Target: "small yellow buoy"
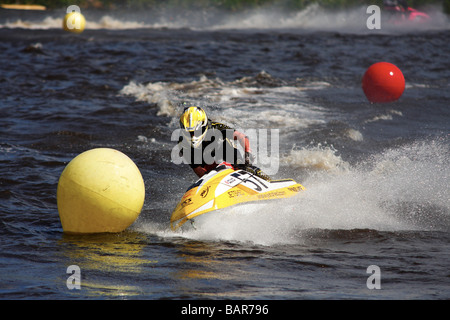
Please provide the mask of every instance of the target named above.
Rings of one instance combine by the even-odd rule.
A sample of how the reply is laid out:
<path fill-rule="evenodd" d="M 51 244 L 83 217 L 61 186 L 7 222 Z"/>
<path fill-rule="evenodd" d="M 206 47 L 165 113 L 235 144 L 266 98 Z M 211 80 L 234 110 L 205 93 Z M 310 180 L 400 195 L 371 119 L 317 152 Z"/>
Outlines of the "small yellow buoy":
<path fill-rule="evenodd" d="M 66 14 L 63 21 L 63 30 L 75 33 L 79 33 L 83 32 L 85 27 L 86 21 L 83 15 L 79 12 L 74 11 Z"/>
<path fill-rule="evenodd" d="M 119 151 L 108 148 L 95 148 L 82 153 L 69 162 L 60 177 L 57 189 L 57 204 L 61 223 L 65 233 L 88 233 L 121 232 L 131 225 L 138 217 L 143 207 L 145 196 L 145 186 L 141 173 L 133 161 L 126 155 Z"/>

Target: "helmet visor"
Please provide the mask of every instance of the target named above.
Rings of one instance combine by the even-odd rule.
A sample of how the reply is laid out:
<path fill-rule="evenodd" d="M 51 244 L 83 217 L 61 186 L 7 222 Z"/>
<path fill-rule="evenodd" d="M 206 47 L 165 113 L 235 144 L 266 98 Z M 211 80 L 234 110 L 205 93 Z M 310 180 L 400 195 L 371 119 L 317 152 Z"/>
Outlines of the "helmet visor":
<path fill-rule="evenodd" d="M 185 139 L 190 142 L 191 145 L 195 148 L 199 146 L 205 138 L 207 130 L 207 126 L 200 126 L 200 127 L 190 131 L 186 130 L 182 130 L 182 133 Z"/>

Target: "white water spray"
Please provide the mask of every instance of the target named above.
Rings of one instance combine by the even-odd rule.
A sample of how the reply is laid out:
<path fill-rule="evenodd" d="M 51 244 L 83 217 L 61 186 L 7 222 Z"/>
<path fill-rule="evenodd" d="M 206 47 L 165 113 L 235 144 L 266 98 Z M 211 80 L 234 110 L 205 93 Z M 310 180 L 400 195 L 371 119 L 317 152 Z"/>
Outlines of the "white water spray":
<path fill-rule="evenodd" d="M 358 229 L 371 229 L 381 231 L 428 230 L 448 230 L 450 226 L 450 197 L 448 192 L 450 177 L 450 148 L 444 143 L 437 142 L 427 143 L 423 142 L 388 150 L 354 167 L 343 161 L 330 148 L 312 148 L 309 153 L 307 149 L 300 152 L 294 152 L 287 158 L 291 166 L 308 166 L 314 157 L 312 167 L 313 173 L 304 181 L 300 181 L 308 189 L 294 198 L 265 203 L 249 204 L 229 208 L 220 212 L 215 212 L 203 215 L 196 223 L 197 229 L 181 232 L 155 229 L 148 225 L 142 224 L 139 228 L 144 231 L 149 228 L 161 236 L 178 237 L 200 240 L 250 242 L 265 245 L 298 243 L 302 237 L 302 232 L 313 229 L 345 230 Z M 324 165 L 317 167 L 320 157 Z"/>

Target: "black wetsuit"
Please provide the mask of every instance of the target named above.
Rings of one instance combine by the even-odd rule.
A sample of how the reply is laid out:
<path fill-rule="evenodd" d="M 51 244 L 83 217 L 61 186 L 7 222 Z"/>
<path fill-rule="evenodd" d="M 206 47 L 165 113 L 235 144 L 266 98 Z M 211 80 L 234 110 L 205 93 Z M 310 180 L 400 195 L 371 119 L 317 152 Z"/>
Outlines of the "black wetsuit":
<path fill-rule="evenodd" d="M 250 153 L 250 146 L 248 138 L 242 133 L 222 123 L 208 120 L 206 135 L 200 146 L 195 149 L 186 138 L 181 135 L 179 140 L 180 154 L 184 160 L 194 171 L 200 177 L 215 168 L 224 161 L 231 165 L 236 169 L 243 169 L 267 180 L 271 179 L 258 168 L 248 163 L 245 165 L 245 160 L 241 153 L 237 148 L 235 140 L 239 140 L 243 148 L 245 153 Z"/>

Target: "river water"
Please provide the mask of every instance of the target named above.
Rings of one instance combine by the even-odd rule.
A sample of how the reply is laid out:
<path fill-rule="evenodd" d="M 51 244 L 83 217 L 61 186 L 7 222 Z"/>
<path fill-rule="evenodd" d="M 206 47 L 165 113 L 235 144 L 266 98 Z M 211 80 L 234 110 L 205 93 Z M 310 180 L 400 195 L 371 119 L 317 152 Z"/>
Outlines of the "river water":
<path fill-rule="evenodd" d="M 64 10 L 29 12 L 4 10 L 0 11 L 0 80 L 2 96 L 0 103 L 0 299 L 196 299 L 273 300 L 322 299 L 450 299 L 450 189 L 450 108 L 450 25 L 447 17 L 437 11 L 431 24 L 382 26 L 380 30 L 367 30 L 365 8 L 331 13 L 312 6 L 306 10 L 284 14 L 269 10 L 221 15 L 217 12 L 129 13 L 98 11 L 84 13 L 88 21 L 85 32 L 77 35 L 60 29 Z M 171 133 L 176 129 L 183 101 L 205 107 L 210 117 L 241 129 L 276 129 L 279 133 L 278 168 L 273 178 L 293 178 L 307 188 L 297 197 L 261 206 L 250 205 L 232 208 L 220 215 L 210 214 L 196 230 L 170 231 L 169 220 L 173 208 L 196 176 L 189 167 L 171 162 Z M 124 152 L 136 163 L 146 183 L 145 207 L 134 224 L 122 233 L 78 236 L 63 234 L 56 203 L 57 181 L 68 162 L 81 152 L 98 147 L 110 147 Z M 369 104 L 361 88 L 361 79 L 368 66 L 381 60 L 397 64 L 406 78 L 406 88 L 399 101 L 382 104 Z M 77 265 L 81 273 L 81 290 L 67 288 L 68 266 Z M 374 275 L 370 266 L 379 267 Z"/>

